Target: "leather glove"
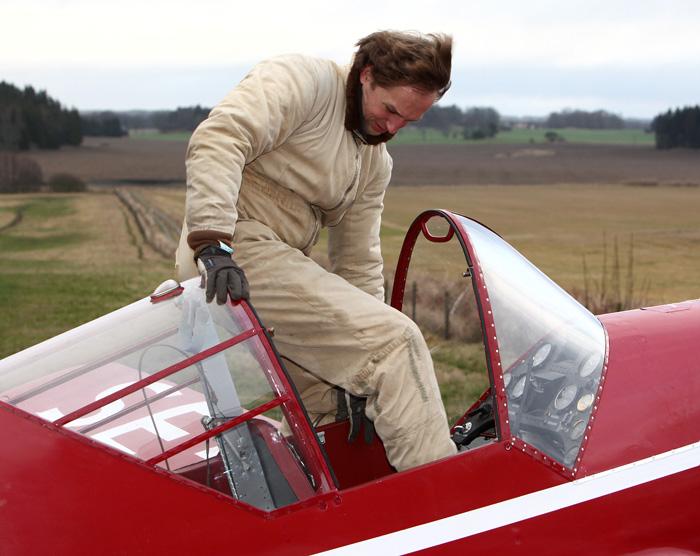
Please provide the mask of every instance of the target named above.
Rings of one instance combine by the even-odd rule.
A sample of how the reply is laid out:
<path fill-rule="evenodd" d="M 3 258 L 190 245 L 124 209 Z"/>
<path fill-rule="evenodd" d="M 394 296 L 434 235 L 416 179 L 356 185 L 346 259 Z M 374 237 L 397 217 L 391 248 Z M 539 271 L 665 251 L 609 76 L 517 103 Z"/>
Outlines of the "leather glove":
<path fill-rule="evenodd" d="M 217 246 L 207 246 L 197 254 L 197 264 L 203 279 L 202 287 L 206 289 L 206 302 L 211 302 L 216 294 L 217 304 L 225 304 L 228 293 L 233 301 L 249 298 L 249 286 L 243 270 L 236 264 L 229 252 Z"/>

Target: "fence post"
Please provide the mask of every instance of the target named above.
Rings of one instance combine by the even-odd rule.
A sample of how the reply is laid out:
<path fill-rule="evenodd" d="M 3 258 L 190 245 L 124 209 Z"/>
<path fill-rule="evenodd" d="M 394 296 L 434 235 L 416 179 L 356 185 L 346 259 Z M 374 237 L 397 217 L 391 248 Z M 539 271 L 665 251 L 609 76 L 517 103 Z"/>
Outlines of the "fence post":
<path fill-rule="evenodd" d="M 444 338 L 449 340 L 450 336 L 450 296 L 448 291 L 445 291 L 444 298 Z"/>

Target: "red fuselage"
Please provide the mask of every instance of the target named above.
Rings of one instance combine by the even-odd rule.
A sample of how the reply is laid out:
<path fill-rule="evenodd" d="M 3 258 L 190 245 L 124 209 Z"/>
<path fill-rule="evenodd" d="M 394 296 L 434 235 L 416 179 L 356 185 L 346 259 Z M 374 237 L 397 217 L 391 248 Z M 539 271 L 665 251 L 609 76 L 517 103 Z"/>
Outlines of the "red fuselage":
<path fill-rule="evenodd" d="M 267 514 L 117 452 L 67 430 L 56 427 L 3 403 L 0 407 L 0 440 L 2 447 L 0 501 L 0 535 L 4 554 L 73 554 L 91 552 L 140 554 L 223 552 L 266 554 L 304 554 L 330 549 L 461 514 L 567 483 L 567 478 L 502 440 L 433 464 L 332 493 Z M 697 442 L 700 417 L 700 360 L 699 353 L 700 301 L 601 316 L 609 337 L 609 363 L 602 396 L 577 476 L 589 476 Z M 433 553 L 460 554 L 469 549 L 491 549 L 501 553 L 621 554 L 650 549 L 700 551 L 700 505 L 694 503 L 700 483 L 700 468 L 695 467 L 566 507 L 473 534 L 462 539 L 429 547 Z M 332 451 L 333 431 L 327 433 L 327 449 Z"/>

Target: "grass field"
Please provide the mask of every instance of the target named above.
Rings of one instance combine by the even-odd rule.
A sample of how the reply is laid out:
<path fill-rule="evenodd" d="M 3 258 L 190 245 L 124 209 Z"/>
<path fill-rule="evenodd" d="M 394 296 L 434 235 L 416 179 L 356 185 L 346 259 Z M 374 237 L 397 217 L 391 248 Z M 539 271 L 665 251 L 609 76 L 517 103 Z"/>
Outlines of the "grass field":
<path fill-rule="evenodd" d="M 446 208 L 475 218 L 495 230 L 565 289 L 582 294 L 585 262 L 591 290 L 602 281 L 604 263 L 609 290 L 617 245 L 620 282 L 625 282 L 630 251 L 633 255 L 634 307 L 700 297 L 700 219 L 700 159 L 695 151 L 680 149 L 661 151 L 652 148 L 652 136 L 634 132 L 591 132 L 579 130 L 558 130 L 568 141 L 543 145 L 545 130 L 519 130 L 501 134 L 490 143 L 434 135 L 410 138 L 411 129 L 388 146 L 395 163 L 392 184 L 387 194 L 381 232 L 386 277 L 391 280 L 405 232 L 416 214 L 428 208 Z M 146 134 L 131 138 L 87 138 L 82 146 L 27 153 L 40 164 L 46 177 L 61 171 L 76 174 L 92 186 L 90 193 L 65 195 L 0 195 L 0 358 L 148 295 L 159 283 L 173 275 L 173 259 L 156 254 L 144 241 L 134 219 L 112 192 L 111 185 L 127 186 L 179 225 L 184 211 L 185 151 L 188 134 Z M 448 415 L 453 422 L 488 385 L 477 318 L 464 303 L 463 257 L 454 242 L 438 245 L 421 241 L 414 251 L 409 282 L 420 284 L 416 320 L 426 335 Z M 445 306 L 458 308 L 450 325 L 451 339 L 444 338 Z M 313 255 L 324 263 L 325 233 Z"/>
<path fill-rule="evenodd" d="M 630 241 L 634 242 L 634 270 L 639 286 L 644 279 L 650 283 L 645 303 L 660 303 L 700 297 L 700 284 L 696 278 L 700 273 L 700 229 L 698 218 L 700 212 L 700 187 L 636 187 L 619 185 L 601 186 L 492 186 L 390 188 L 386 198 L 382 232 L 382 242 L 386 270 L 394 269 L 405 229 L 419 212 L 428 208 L 444 208 L 475 218 L 495 230 L 555 281 L 568 290 L 583 289 L 583 256 L 592 277 L 599 277 L 602 270 L 604 242 L 608 244 L 608 266 L 611 262 L 614 240 L 618 241 L 621 261 L 626 264 Z M 445 264 L 445 257 L 437 255 L 421 264 L 437 274 Z"/>
<path fill-rule="evenodd" d="M 700 225 L 700 187 L 637 187 L 617 185 L 601 186 L 494 186 L 389 188 L 382 228 L 382 242 L 386 274 L 392 275 L 406 228 L 419 212 L 428 208 L 445 208 L 473 217 L 493 228 L 554 280 L 570 291 L 583 288 L 583 262 L 585 257 L 590 279 L 600 278 L 605 244 L 608 250 L 607 265 L 611 266 L 613 246 L 617 240 L 621 263 L 627 265 L 630 241 L 633 245 L 635 282 L 639 288 L 645 280 L 650 284 L 642 302 L 650 304 L 700 297 Z M 0 327 L 0 355 L 5 355 L 149 293 L 154 286 L 172 274 L 172 262 L 152 252 L 141 240 L 137 228 L 114 195 L 108 192 L 67 195 L 7 195 L 0 197 L 0 223 L 8 223 L 18 211 L 23 215 L 19 224 L 0 232 L 0 311 L 3 317 Z M 143 188 L 138 191 L 178 221 L 183 215 L 184 192 L 178 188 Z M 452 272 L 450 258 L 430 249 L 422 259 L 417 254 L 413 263 L 437 277 Z M 324 234 L 314 252 L 323 260 L 326 239 Z"/>
<path fill-rule="evenodd" d="M 0 232 L 0 341 L 0 358 L 94 318 L 148 294 L 155 286 L 171 274 L 172 263 L 156 255 L 143 245 L 134 224 L 113 194 L 90 193 L 74 195 L 0 195 L 0 214 L 22 214 L 19 224 Z"/>
<path fill-rule="evenodd" d="M 635 279 L 640 287 L 643 281 L 650 282 L 645 303 L 660 303 L 700 297 L 700 284 L 697 279 L 700 274 L 700 187 L 654 187 L 615 185 L 577 185 L 573 186 L 518 186 L 390 187 L 386 196 L 382 230 L 382 247 L 387 275 L 393 273 L 405 232 L 415 216 L 429 208 L 443 208 L 475 218 L 495 230 L 555 281 L 568 290 L 583 289 L 583 257 L 592 278 L 601 277 L 605 245 L 608 252 L 607 264 L 611 266 L 614 245 L 617 241 L 621 264 L 627 265 L 630 241 L 633 245 Z M 175 219 L 180 220 L 183 214 L 184 193 L 180 190 L 143 187 L 140 192 L 157 203 Z M 437 252 L 434 256 L 427 255 L 424 261 L 413 259 L 418 265 L 435 274 L 444 273 L 445 257 Z M 322 259 L 326 249 L 326 234 L 322 234 L 314 253 Z"/>
<path fill-rule="evenodd" d="M 515 129 L 508 131 L 502 131 L 492 138 L 480 140 L 465 140 L 458 129 L 448 135 L 433 129 L 422 130 L 415 127 L 407 127 L 399 132 L 391 144 L 487 144 L 550 144 L 544 135 L 549 131 L 554 131 L 568 143 L 596 144 L 605 145 L 654 145 L 654 134 L 635 129 L 601 130 L 575 129 L 571 128 L 554 130 L 544 129 Z"/>
<path fill-rule="evenodd" d="M 568 143 L 575 143 L 609 145 L 654 145 L 654 134 L 637 129 L 603 130 L 594 130 L 570 128 L 553 130 L 547 129 L 515 129 L 508 131 L 502 131 L 492 138 L 480 140 L 465 140 L 462 136 L 461 131 L 457 128 L 449 135 L 434 129 L 421 129 L 413 126 L 409 126 L 401 130 L 392 141 L 392 145 L 437 144 L 480 144 L 484 145 L 493 144 L 548 144 L 545 134 L 549 131 L 554 131 Z M 138 139 L 173 141 L 188 141 L 191 134 L 187 132 L 162 133 L 155 131 L 134 132 L 131 136 Z"/>
<path fill-rule="evenodd" d="M 176 141 L 185 142 L 189 141 L 191 134 L 190 132 L 172 132 L 164 133 L 153 130 L 144 131 L 136 130 L 129 133 L 130 137 L 137 139 L 141 139 L 163 141 Z"/>
<path fill-rule="evenodd" d="M 386 275 L 392 275 L 406 228 L 419 212 L 428 208 L 446 208 L 472 216 L 496 230 L 547 274 L 568 290 L 582 289 L 584 256 L 592 279 L 600 278 L 605 237 L 608 247 L 608 267 L 612 259 L 612 246 L 617 240 L 623 265 L 627 262 L 628 244 L 633 237 L 635 282 L 648 281 L 649 287 L 640 303 L 646 305 L 700 297 L 700 226 L 700 187 L 634 187 L 619 185 L 581 185 L 573 186 L 527 186 L 391 187 L 386 197 L 382 236 Z M 100 192 L 64 195 L 0 195 L 0 354 L 1 358 L 149 294 L 157 284 L 173 275 L 173 261 L 158 255 L 144 244 L 133 219 L 108 188 Z M 429 334 L 428 338 L 447 411 L 453 421 L 487 386 L 483 350 L 478 344 L 448 341 Z M 424 243 L 413 252 L 420 283 L 431 283 L 439 294 L 448 279 L 459 281 L 464 264 L 456 245 L 435 248 Z M 182 218 L 185 191 L 178 188 L 139 187 L 138 192 L 177 221 Z M 315 253 L 323 260 L 326 238 L 323 234 Z M 6 228 L 19 215 L 19 223 Z"/>

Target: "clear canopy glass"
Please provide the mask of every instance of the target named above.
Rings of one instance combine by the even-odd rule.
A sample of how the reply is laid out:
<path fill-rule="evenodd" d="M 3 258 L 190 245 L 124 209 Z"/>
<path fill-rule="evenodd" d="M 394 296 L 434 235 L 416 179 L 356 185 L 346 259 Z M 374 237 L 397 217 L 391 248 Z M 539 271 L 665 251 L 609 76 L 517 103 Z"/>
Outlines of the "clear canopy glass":
<path fill-rule="evenodd" d="M 309 448 L 298 434 L 299 404 L 287 387 L 244 306 L 207 304 L 198 279 L 185 282 L 183 292 L 155 303 L 147 298 L 0 361 L 0 400 L 77 432 L 120 451 L 202 483 L 265 511 L 313 496 L 325 479 L 308 471 Z M 205 438 L 215 428 L 217 433 Z"/>
<path fill-rule="evenodd" d="M 592 410 L 605 359 L 606 347 L 605 331 L 600 322 L 585 308 L 540 271 L 500 237 L 477 222 L 464 217 L 457 217 L 467 234 L 477 256 L 487 289 L 488 302 L 492 309 L 508 404 L 508 419 L 512 435 L 535 447 L 567 467 L 574 466 Z"/>

